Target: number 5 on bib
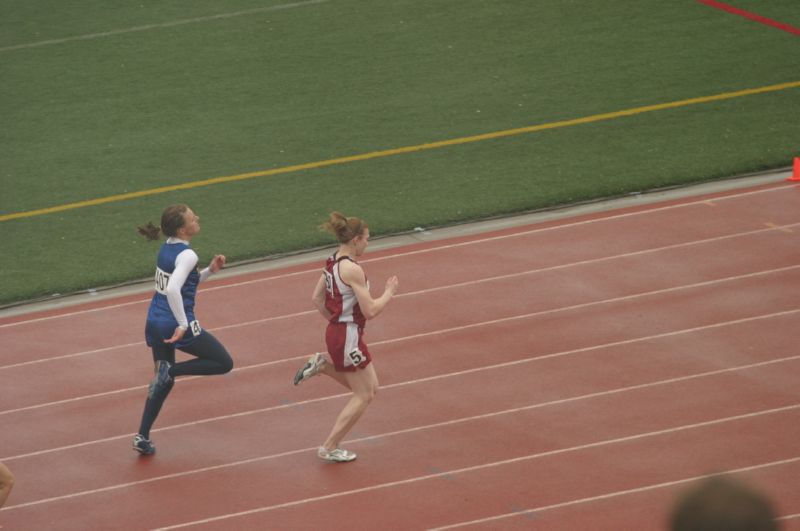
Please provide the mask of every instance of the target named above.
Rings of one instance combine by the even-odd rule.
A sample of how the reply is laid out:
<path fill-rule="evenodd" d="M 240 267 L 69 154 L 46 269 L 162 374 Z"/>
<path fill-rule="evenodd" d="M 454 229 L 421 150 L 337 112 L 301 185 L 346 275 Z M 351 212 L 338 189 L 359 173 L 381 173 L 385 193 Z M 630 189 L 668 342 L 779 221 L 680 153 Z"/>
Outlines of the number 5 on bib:
<path fill-rule="evenodd" d="M 351 365 L 357 366 L 364 362 L 366 358 L 360 350 L 357 349 L 347 353 L 347 357 Z"/>

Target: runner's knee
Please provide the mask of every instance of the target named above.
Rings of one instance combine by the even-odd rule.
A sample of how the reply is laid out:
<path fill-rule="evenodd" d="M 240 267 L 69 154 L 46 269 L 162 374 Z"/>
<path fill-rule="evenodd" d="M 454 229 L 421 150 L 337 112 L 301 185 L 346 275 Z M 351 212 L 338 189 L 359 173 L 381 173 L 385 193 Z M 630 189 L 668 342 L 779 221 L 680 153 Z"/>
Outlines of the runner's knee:
<path fill-rule="evenodd" d="M 8 468 L 0 463 L 0 486 L 7 486 L 10 488 L 14 486 L 15 479 L 13 475 Z"/>
<path fill-rule="evenodd" d="M 372 386 L 358 393 L 358 397 L 366 404 L 368 404 L 374 399 L 376 395 L 378 390 L 378 386 Z"/>
<path fill-rule="evenodd" d="M 222 359 L 221 364 L 222 374 L 230 372 L 233 368 L 234 364 L 232 358 L 228 355 L 227 357 Z"/>

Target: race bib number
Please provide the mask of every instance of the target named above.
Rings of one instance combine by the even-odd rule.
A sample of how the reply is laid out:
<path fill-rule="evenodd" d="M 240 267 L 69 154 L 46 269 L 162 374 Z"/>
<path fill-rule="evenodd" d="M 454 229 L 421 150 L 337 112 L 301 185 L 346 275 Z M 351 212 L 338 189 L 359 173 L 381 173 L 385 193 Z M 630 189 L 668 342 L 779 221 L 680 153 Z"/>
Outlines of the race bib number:
<path fill-rule="evenodd" d="M 193 335 L 196 336 L 200 335 L 202 331 L 202 329 L 198 320 L 194 320 L 189 323 L 189 327 L 191 330 Z"/>
<path fill-rule="evenodd" d="M 325 283 L 325 289 L 333 298 L 334 294 L 334 284 L 333 275 L 325 269 L 324 273 Z"/>
<path fill-rule="evenodd" d="M 357 366 L 364 362 L 366 358 L 360 350 L 356 349 L 356 350 L 350 352 L 346 354 L 346 355 L 349 360 L 351 365 Z"/>
<path fill-rule="evenodd" d="M 163 295 L 166 295 L 166 291 L 169 281 L 171 275 L 165 272 L 157 267 L 155 275 L 155 288 L 157 292 Z"/>

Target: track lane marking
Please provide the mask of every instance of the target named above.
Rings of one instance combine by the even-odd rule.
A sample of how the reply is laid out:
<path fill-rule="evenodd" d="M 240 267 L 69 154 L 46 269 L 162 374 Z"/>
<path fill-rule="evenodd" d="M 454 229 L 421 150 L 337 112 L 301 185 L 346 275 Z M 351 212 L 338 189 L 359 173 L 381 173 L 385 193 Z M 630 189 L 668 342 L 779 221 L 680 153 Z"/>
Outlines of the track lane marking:
<path fill-rule="evenodd" d="M 705 200 L 699 200 L 620 214 L 614 214 L 603 217 L 545 227 L 539 227 L 529 230 L 496 236 L 480 237 L 468 241 L 441 245 L 425 249 L 396 253 L 385 256 L 360 260 L 362 264 L 440 251 L 477 244 L 529 235 L 605 221 L 613 221 L 624 218 L 690 206 L 704 204 Z M 148 294 L 147 298 L 135 301 L 89 309 L 17 321 L 10 323 L 0 324 L 0 328 L 31 324 L 56 318 L 68 317 L 123 307 L 138 304 L 149 303 L 152 295 Z M 203 291 L 219 290 L 262 282 L 283 279 L 313 273 L 319 274 L 321 267 L 315 267 L 311 269 L 218 286 L 202 287 Z M 777 191 L 782 191 L 788 188 L 795 188 L 795 185 L 785 185 L 776 187 L 727 195 L 714 199 L 718 201 L 729 199 L 736 199 L 752 195 Z M 792 227 L 800 223 L 793 223 L 785 226 Z M 733 235 L 744 234 L 751 234 L 747 232 Z M 729 237 L 725 235 L 717 238 Z"/>
<path fill-rule="evenodd" d="M 514 321 L 597 306 L 622 302 L 679 291 L 705 287 L 723 283 L 730 282 L 799 269 L 800 265 L 795 265 L 776 269 L 756 272 L 656 290 L 555 308 L 451 327 L 372 342 L 371 345 L 383 345 L 460 331 Z M 0 416 L 70 403 L 90 399 L 103 397 L 138 390 L 146 389 L 149 385 L 141 385 L 102 392 L 0 411 Z M 285 363 L 304 360 L 313 353 L 309 353 L 297 356 L 234 368 L 231 373 L 263 368 Z M 182 383 L 202 378 L 202 376 L 188 376 L 181 378 Z M 774 316 L 797 311 L 789 310 L 768 315 Z M 744 318 L 733 322 L 743 322 L 753 318 Z M 235 324 L 225 328 L 231 328 L 243 325 Z M 711 328 L 715 325 L 705 325 Z M 213 330 L 219 331 L 221 327 Z"/>
<path fill-rule="evenodd" d="M 544 310 L 462 325 L 372 342 L 371 345 L 382 345 L 455 332 L 469 329 L 559 313 L 583 309 L 595 306 L 617 303 L 680 291 L 706 287 L 724 283 L 781 273 L 798 269 L 800 265 L 793 265 L 780 268 L 749 273 L 667 288 L 642 292 L 616 297 Z M 89 399 L 102 397 L 137 390 L 146 389 L 148 385 L 136 386 L 108 391 L 0 411 L 0 416 L 27 411 Z M 234 368 L 231 373 L 267 367 L 274 365 L 306 359 L 311 353 L 297 356 Z M 262 323 L 262 320 L 244 323 L 238 323 L 212 329 L 215 331 Z M 188 376 L 181 378 L 182 383 L 202 378 L 202 376 Z"/>
<path fill-rule="evenodd" d="M 536 356 L 502 363 L 463 370 L 384 385 L 380 388 L 386 390 L 480 372 L 562 357 L 647 341 L 724 327 L 749 322 L 794 314 L 800 312 L 798 309 L 725 322 L 647 336 Z M 350 393 L 341 393 L 295 402 L 202 419 L 153 429 L 151 433 L 157 433 L 220 421 L 311 404 L 350 396 Z M 0 461 L 10 461 L 58 451 L 73 449 L 81 447 L 130 437 L 129 433 L 121 435 L 13 456 L 3 457 Z M 780 358 L 778 361 L 791 361 L 797 357 Z M 148 386 L 140 386 L 135 390 L 144 390 Z M 308 356 L 298 356 L 297 359 L 304 359 Z M 81 399 L 97 397 L 91 395 Z M 728 370 L 722 368 L 721 373 Z M 70 401 L 75 401 L 80 399 L 71 399 Z M 119 392 L 132 390 L 128 389 Z"/>
<path fill-rule="evenodd" d="M 224 520 L 244 516 L 331 499 L 425 481 L 431 479 L 461 474 L 558 455 L 648 438 L 740 420 L 797 409 L 800 404 L 779 408 L 686 425 L 591 443 L 509 459 L 493 462 L 390 482 L 345 491 L 247 510 L 189 522 L 158 528 L 153 531 L 164 531 Z M 744 471 L 766 466 L 773 466 L 787 464 L 800 461 L 800 456 L 788 459 L 739 469 L 735 471 Z"/>
<path fill-rule="evenodd" d="M 429 529 L 428 531 L 441 531 L 490 522 L 520 516 L 597 501 L 653 490 L 685 484 L 716 476 L 720 474 L 736 474 L 766 468 L 790 464 L 800 461 L 800 456 L 797 457 L 733 469 L 676 480 L 658 483 L 635 488 L 622 490 L 595 496 L 582 498 L 559 503 L 522 510 L 518 512 L 508 513 Z M 790 517 L 776 518 L 778 520 L 791 518 Z"/>
<path fill-rule="evenodd" d="M 800 356 L 794 356 L 790 358 L 774 360 L 680 377 L 593 393 L 489 413 L 471 416 L 364 437 L 347 440 L 343 443 L 352 444 L 370 441 L 489 418 L 595 398 L 705 377 L 778 363 L 797 360 Z M 315 451 L 317 446 L 298 449 L 185 471 L 162 475 L 142 480 L 82 491 L 18 504 L 6 507 L 7 510 L 27 507 L 90 495 L 181 477 L 192 475 Z M 616 442 L 632 440 L 648 436 L 666 434 L 693 428 L 749 418 L 766 414 L 775 414 L 800 408 L 800 403 L 785 406 L 685 425 L 681 427 L 655 431 L 610 440 Z M 608 440 L 576 446 L 571 448 L 555 450 L 533 455 L 533 457 L 548 456 L 607 444 Z M 458 470 L 440 472 L 425 477 L 435 477 L 458 473 Z M 510 460 L 514 462 L 531 458 L 527 456 Z"/>

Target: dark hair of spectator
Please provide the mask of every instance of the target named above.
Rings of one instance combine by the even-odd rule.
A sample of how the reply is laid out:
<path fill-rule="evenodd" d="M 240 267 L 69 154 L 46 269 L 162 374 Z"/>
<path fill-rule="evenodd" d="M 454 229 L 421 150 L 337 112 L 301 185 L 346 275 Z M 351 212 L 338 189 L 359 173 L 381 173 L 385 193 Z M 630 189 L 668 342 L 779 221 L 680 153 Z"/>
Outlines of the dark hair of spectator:
<path fill-rule="evenodd" d="M 763 495 L 744 485 L 724 476 L 715 476 L 700 482 L 688 490 L 679 498 L 672 511 L 670 525 L 670 531 L 775 531 L 779 530 L 772 505 Z"/>

